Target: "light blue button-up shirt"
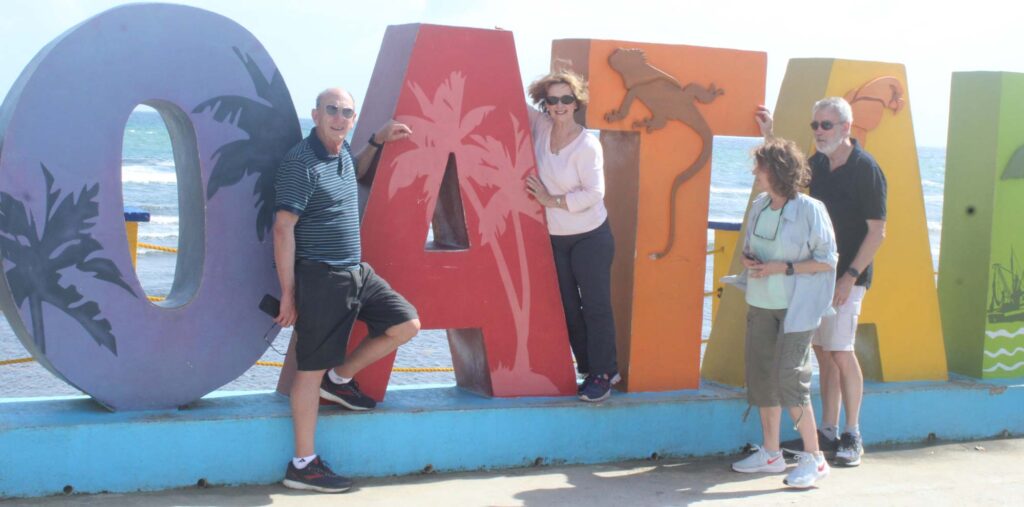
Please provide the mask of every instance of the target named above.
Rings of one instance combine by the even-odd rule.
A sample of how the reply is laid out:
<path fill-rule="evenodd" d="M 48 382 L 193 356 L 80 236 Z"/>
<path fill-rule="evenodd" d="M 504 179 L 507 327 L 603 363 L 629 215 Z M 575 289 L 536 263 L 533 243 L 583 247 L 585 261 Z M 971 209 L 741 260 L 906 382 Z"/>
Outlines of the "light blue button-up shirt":
<path fill-rule="evenodd" d="M 783 332 L 790 333 L 814 330 L 820 325 L 821 317 L 832 311 L 831 304 L 835 288 L 835 268 L 838 261 L 838 255 L 835 237 L 830 218 L 823 203 L 801 193 L 784 208 L 778 236 L 782 241 L 782 259 L 774 259 L 783 262 L 801 262 L 809 259 L 830 265 L 833 269 L 822 272 L 791 275 L 771 275 L 784 277 L 789 304 L 783 326 Z M 744 242 L 744 252 L 748 249 L 753 233 L 753 226 L 757 213 L 767 205 L 770 199 L 768 193 L 761 193 L 753 202 L 747 214 Z M 746 290 L 748 272 L 745 268 L 740 274 L 723 278 L 722 282 L 733 285 L 742 290 Z"/>

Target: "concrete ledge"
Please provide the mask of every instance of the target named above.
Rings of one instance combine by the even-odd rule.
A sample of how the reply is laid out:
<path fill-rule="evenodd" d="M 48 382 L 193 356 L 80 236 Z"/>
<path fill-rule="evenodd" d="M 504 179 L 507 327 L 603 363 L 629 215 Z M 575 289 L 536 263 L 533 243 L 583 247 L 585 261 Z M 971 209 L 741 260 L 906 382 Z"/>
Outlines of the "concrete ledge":
<path fill-rule="evenodd" d="M 355 413 L 324 406 L 318 429 L 318 450 L 339 473 L 356 477 L 417 473 L 429 465 L 436 472 L 526 466 L 540 458 L 546 463 L 593 463 L 658 455 L 687 456 L 737 452 L 744 442 L 761 440 L 755 411 L 745 423 L 741 419 L 747 405 L 742 390 L 707 383 L 701 390 L 665 393 L 615 394 L 607 403 L 592 405 L 565 398 L 486 399 L 449 387 L 392 388 L 384 405 L 370 413 Z M 60 494 L 68 485 L 76 492 L 124 492 L 192 486 L 202 479 L 211 484 L 259 484 L 280 481 L 293 450 L 288 400 L 273 393 L 212 394 L 184 410 L 111 413 L 85 398 L 7 400 L 0 402 L 0 498 Z M 867 385 L 862 420 L 866 444 L 919 441 L 934 433 L 940 439 L 961 440 L 1024 432 L 1024 384 L 1005 381 L 978 381 L 958 377 L 951 381 Z M 784 424 L 784 439 L 793 436 L 791 425 Z"/>

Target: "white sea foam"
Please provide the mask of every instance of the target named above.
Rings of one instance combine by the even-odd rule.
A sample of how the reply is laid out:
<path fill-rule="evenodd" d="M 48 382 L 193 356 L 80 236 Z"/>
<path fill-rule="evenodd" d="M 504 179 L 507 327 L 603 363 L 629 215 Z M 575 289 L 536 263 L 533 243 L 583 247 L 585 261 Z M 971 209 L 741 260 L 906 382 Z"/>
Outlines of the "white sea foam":
<path fill-rule="evenodd" d="M 168 225 L 178 225 L 179 220 L 178 216 L 162 215 L 151 215 L 149 223 L 153 224 Z"/>
<path fill-rule="evenodd" d="M 122 183 L 161 184 L 176 184 L 176 173 L 172 167 L 168 168 L 155 165 L 124 165 L 122 168 Z"/>
<path fill-rule="evenodd" d="M 985 355 L 989 357 L 994 358 L 999 357 L 1003 355 L 1010 357 L 1014 356 L 1021 352 L 1024 352 L 1024 347 L 1018 347 L 1011 352 L 1007 349 L 1000 349 L 995 352 L 984 351 Z"/>
<path fill-rule="evenodd" d="M 997 370 L 1009 371 L 1013 371 L 1024 366 L 1024 361 L 1021 361 L 1012 366 L 1008 366 L 1002 363 L 998 363 L 991 367 L 983 369 L 984 372 L 989 373 L 994 372 Z"/>
<path fill-rule="evenodd" d="M 717 187 L 713 186 L 709 189 L 712 195 L 717 194 L 729 194 L 742 195 L 749 196 L 751 192 L 751 188 L 741 188 Z"/>
<path fill-rule="evenodd" d="M 178 235 L 177 231 L 155 231 L 157 232 L 141 233 L 139 234 L 138 239 L 141 241 L 152 243 L 156 240 L 170 240 L 177 241 Z"/>

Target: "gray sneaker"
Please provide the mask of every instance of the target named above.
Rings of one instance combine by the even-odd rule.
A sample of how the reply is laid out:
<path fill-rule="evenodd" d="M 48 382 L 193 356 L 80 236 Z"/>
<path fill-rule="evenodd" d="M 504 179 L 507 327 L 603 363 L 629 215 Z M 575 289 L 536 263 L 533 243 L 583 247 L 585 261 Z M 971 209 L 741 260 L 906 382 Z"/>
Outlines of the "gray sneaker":
<path fill-rule="evenodd" d="M 851 467 L 859 466 L 861 462 L 861 458 L 864 451 L 861 436 L 853 434 L 845 431 L 841 436 L 839 446 L 836 452 L 835 460 L 835 464 L 840 466 Z"/>

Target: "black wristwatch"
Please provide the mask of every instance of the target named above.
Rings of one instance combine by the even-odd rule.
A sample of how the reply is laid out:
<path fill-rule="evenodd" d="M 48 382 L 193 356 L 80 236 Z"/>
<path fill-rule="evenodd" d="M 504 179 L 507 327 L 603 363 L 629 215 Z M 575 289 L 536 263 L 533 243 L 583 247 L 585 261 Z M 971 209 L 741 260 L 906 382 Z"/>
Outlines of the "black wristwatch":
<path fill-rule="evenodd" d="M 851 275 L 854 279 L 858 279 L 861 273 L 856 269 L 852 267 L 849 267 L 846 272 L 846 273 Z"/>
<path fill-rule="evenodd" d="M 378 149 L 383 148 L 384 144 L 385 143 L 380 143 L 376 142 L 375 133 L 373 133 L 369 139 L 368 143 Z"/>
<path fill-rule="evenodd" d="M 794 266 L 792 262 L 786 262 L 786 267 L 785 274 L 788 275 L 793 275 L 795 274 L 795 270 Z"/>

